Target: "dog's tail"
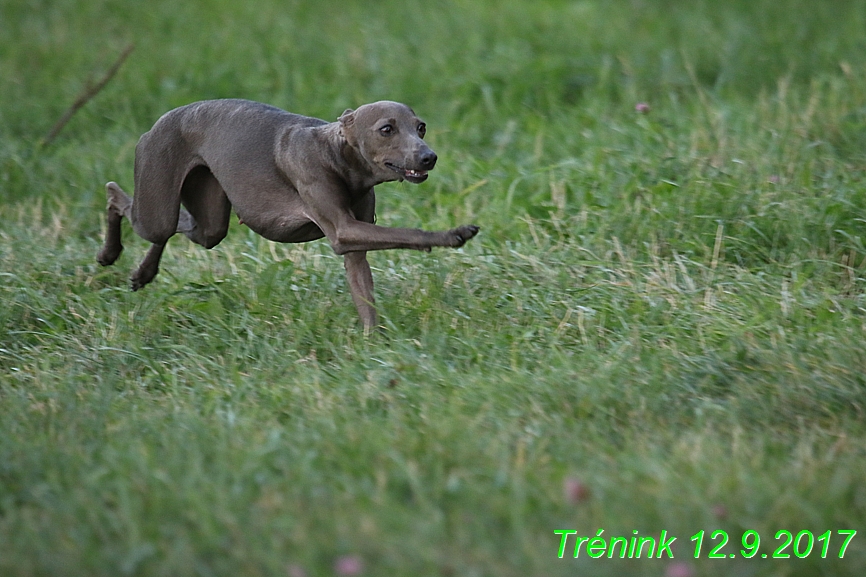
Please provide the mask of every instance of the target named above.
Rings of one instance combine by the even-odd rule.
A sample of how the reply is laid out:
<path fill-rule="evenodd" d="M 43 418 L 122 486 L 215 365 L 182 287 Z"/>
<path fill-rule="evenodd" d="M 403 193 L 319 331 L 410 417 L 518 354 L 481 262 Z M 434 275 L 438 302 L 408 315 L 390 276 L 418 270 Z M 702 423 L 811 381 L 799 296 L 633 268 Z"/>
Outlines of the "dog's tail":
<path fill-rule="evenodd" d="M 117 183 L 111 181 L 106 184 L 107 200 L 108 202 L 107 207 L 109 210 L 114 209 L 117 213 L 130 219 L 131 215 L 132 198 L 123 191 Z"/>

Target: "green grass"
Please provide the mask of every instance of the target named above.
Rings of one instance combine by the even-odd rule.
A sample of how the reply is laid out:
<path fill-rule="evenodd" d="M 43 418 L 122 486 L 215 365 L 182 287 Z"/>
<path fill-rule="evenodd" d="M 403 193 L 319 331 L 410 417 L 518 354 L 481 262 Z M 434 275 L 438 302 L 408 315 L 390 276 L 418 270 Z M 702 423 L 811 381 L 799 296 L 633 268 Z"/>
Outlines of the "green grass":
<path fill-rule="evenodd" d="M 749 1 L 472 2 L 151 2 L 0 1 L 0 429 L 0 576 L 330 576 L 343 555 L 363 560 L 363 576 L 673 576 L 673 562 L 689 563 L 694 576 L 860 576 L 866 572 L 866 107 L 866 2 Z M 193 100 L 242 96 L 328 119 L 362 103 L 384 98 L 408 102 L 430 125 L 429 141 L 442 159 L 427 184 L 380 186 L 379 223 L 440 229 L 474 221 L 483 232 L 462 249 L 371 254 L 384 333 L 365 339 L 347 291 L 341 261 L 324 242 L 277 246 L 234 223 L 227 239 L 210 252 L 177 237 L 170 242 L 157 280 L 141 292 L 129 293 L 126 280 L 148 246 L 123 224 L 127 251 L 112 268 L 94 262 L 104 227 L 104 182 L 114 180 L 131 190 L 134 143 L 164 111 Z M 674 560 L 557 559 L 558 528 L 589 535 L 675 535 Z M 763 552 L 772 555 L 782 530 L 834 531 L 826 560 L 816 548 L 806 559 L 742 559 L 742 533 L 759 531 Z M 105 70 L 129 41 L 137 48 L 115 79 L 76 115 L 54 143 L 42 148 L 39 141 L 82 89 Z M 736 559 L 707 559 L 715 529 L 727 530 Z M 589 489 L 586 500 L 567 499 L 563 486 L 576 479 Z M 842 560 L 837 557 L 845 529 L 858 529 Z M 707 532 L 700 561 L 689 537 Z"/>

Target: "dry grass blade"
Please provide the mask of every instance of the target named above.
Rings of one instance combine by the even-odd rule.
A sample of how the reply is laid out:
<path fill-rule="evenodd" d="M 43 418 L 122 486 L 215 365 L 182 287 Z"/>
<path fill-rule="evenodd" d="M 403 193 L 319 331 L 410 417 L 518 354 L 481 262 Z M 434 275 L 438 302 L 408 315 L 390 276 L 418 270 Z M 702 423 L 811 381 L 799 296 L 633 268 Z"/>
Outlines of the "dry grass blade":
<path fill-rule="evenodd" d="M 47 146 L 54 140 L 76 112 L 101 91 L 115 75 L 134 48 L 134 44 L 129 44 L 118 57 L 114 63 L 98 82 L 94 85 L 87 85 L 72 104 L 57 121 L 42 141 L 42 146 Z"/>

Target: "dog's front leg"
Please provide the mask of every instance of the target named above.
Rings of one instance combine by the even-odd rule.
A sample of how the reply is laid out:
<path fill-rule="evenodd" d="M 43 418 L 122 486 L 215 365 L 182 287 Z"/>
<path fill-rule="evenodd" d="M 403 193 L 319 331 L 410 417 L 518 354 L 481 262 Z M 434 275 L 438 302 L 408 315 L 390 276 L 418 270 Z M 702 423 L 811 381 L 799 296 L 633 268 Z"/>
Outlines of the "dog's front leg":
<path fill-rule="evenodd" d="M 447 231 L 428 231 L 417 229 L 384 227 L 372 224 L 372 215 L 374 204 L 370 203 L 369 210 L 369 220 L 359 211 L 357 217 L 349 196 L 343 188 L 337 185 L 317 183 L 306 187 L 299 187 L 298 191 L 305 204 L 306 216 L 316 223 L 328 239 L 335 252 L 342 255 L 352 252 L 361 252 L 392 249 L 415 249 L 429 252 L 432 247 L 461 247 L 478 233 L 479 227 L 472 225 L 463 225 Z"/>
<path fill-rule="evenodd" d="M 429 252 L 432 247 L 446 247 L 459 248 L 478 233 L 479 229 L 476 225 L 463 225 L 448 231 L 428 231 L 416 229 L 384 227 L 352 219 L 345 219 L 334 227 L 333 235 L 328 235 L 334 249 L 339 255 L 354 251 L 362 251 L 396 249 L 415 249 Z"/>
<path fill-rule="evenodd" d="M 377 313 L 374 302 L 372 273 L 366 257 L 366 252 L 349 252 L 344 255 L 344 265 L 346 270 L 348 282 L 353 300 L 364 326 L 364 334 L 369 334 L 377 324 Z"/>

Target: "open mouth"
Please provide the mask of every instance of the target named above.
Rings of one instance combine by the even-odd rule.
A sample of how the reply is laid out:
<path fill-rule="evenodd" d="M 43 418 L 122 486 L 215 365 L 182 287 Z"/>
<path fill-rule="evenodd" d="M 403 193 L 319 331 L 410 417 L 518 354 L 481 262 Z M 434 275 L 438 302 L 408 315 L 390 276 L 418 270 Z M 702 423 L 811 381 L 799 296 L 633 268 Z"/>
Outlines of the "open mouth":
<path fill-rule="evenodd" d="M 413 183 L 420 183 L 426 180 L 428 176 L 428 171 L 424 170 L 417 170 L 400 167 L 391 163 L 386 162 L 385 166 L 392 170 L 401 176 L 401 178 Z"/>

